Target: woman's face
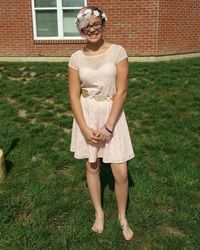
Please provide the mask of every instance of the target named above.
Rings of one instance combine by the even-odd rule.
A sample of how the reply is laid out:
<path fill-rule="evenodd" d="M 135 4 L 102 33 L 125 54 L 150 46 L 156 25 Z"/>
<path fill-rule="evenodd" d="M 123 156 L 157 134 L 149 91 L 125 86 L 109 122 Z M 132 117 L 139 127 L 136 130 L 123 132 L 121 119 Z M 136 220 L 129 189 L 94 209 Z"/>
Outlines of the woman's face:
<path fill-rule="evenodd" d="M 103 35 L 103 28 L 101 18 L 93 15 L 91 15 L 88 26 L 82 29 L 82 32 L 85 38 L 88 42 L 95 43 L 102 39 Z"/>

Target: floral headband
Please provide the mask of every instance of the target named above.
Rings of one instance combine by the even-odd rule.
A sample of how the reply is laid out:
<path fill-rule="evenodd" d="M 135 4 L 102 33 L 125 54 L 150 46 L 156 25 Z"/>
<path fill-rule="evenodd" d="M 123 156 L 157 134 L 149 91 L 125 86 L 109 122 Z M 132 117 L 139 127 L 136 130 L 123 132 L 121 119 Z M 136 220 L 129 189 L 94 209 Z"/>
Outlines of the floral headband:
<path fill-rule="evenodd" d="M 102 20 L 103 20 L 107 21 L 107 17 L 106 17 L 105 13 L 101 13 L 97 10 L 86 9 L 82 12 L 81 12 L 78 14 L 76 19 L 75 22 L 76 24 L 81 18 L 86 17 L 88 20 L 92 14 L 97 17 L 100 16 L 101 16 Z"/>

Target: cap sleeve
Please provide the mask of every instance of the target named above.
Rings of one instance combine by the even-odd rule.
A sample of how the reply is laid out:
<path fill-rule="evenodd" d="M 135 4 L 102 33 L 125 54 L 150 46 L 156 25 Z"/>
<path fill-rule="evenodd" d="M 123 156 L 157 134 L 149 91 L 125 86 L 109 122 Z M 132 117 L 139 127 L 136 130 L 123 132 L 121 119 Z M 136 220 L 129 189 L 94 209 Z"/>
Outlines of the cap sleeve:
<path fill-rule="evenodd" d="M 118 45 L 118 50 L 116 54 L 117 55 L 116 58 L 116 64 L 122 60 L 126 58 L 128 58 L 128 56 L 125 49 L 120 45 Z"/>
<path fill-rule="evenodd" d="M 68 66 L 69 66 L 76 70 L 79 70 L 78 61 L 78 59 L 75 53 L 73 53 L 70 58 L 69 61 Z"/>

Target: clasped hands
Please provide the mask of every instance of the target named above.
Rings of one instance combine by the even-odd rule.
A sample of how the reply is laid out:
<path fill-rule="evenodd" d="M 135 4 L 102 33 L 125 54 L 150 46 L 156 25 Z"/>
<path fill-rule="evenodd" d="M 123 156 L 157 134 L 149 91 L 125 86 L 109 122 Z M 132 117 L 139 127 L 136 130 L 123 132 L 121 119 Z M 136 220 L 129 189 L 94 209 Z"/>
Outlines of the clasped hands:
<path fill-rule="evenodd" d="M 99 142 L 103 142 L 110 141 L 108 140 L 112 137 L 112 133 L 108 132 L 105 127 L 106 126 L 104 126 L 97 131 L 94 129 L 87 126 L 87 127 L 84 128 L 83 131 L 82 131 L 85 138 L 87 142 L 88 143 L 93 144 L 97 144 Z"/>

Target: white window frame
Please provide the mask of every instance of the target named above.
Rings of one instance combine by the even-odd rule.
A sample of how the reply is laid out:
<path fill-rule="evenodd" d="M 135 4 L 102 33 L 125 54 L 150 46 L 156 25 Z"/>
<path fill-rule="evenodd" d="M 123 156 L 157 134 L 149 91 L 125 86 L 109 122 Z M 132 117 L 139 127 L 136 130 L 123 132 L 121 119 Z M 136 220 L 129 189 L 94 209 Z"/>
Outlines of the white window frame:
<path fill-rule="evenodd" d="M 76 36 L 72 37 L 73 36 L 64 36 L 63 21 L 63 10 L 80 9 L 83 7 L 83 6 L 77 7 L 62 7 L 62 0 L 56 0 L 57 2 L 57 7 L 35 7 L 34 0 L 31 0 L 32 4 L 32 17 L 34 40 L 82 40 L 84 39 L 80 36 Z M 37 34 L 36 14 L 36 10 L 57 10 L 58 36 L 54 37 L 38 37 Z M 85 6 L 87 6 L 87 0 L 84 0 L 84 6 Z"/>

